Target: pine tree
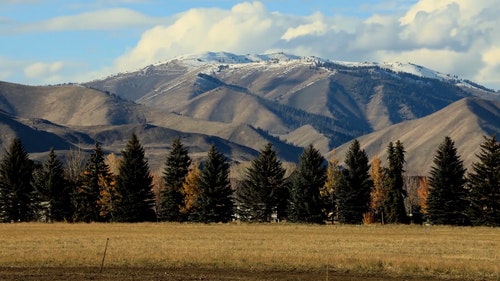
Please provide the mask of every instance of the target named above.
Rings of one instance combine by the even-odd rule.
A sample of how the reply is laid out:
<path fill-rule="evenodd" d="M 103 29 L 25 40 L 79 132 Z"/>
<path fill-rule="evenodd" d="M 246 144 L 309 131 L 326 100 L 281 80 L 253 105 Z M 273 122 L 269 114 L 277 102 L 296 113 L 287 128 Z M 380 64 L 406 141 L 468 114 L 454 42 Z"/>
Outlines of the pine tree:
<path fill-rule="evenodd" d="M 281 161 L 278 160 L 276 151 L 273 148 L 272 144 L 268 142 L 256 158 L 251 161 L 251 166 L 247 168 L 245 175 L 240 187 L 236 190 L 236 197 L 239 204 L 237 212 L 240 216 L 240 219 L 244 221 L 270 222 L 272 214 L 276 211 L 280 197 L 281 191 L 284 187 L 284 178 L 285 170 L 283 169 Z"/>
<path fill-rule="evenodd" d="M 318 150 L 311 145 L 304 149 L 300 157 L 298 170 L 291 176 L 289 195 L 289 200 L 288 219 L 293 222 L 316 223 L 323 223 L 325 219 L 324 214 L 322 210 L 324 206 L 320 196 L 320 189 L 324 186 L 326 179 L 326 167 L 324 164 L 325 160 Z"/>
<path fill-rule="evenodd" d="M 196 206 L 196 210 L 192 217 L 196 221 L 207 223 L 216 222 L 230 222 L 233 216 L 233 208 L 234 204 L 232 200 L 232 191 L 228 177 L 229 173 L 229 165 L 225 156 L 217 150 L 213 144 L 208 153 L 208 158 L 202 164 L 203 168 L 200 177 L 200 188 L 201 192 L 197 199 Z"/>
<path fill-rule="evenodd" d="M 468 207 L 467 196 L 467 192 L 464 186 L 466 181 L 464 176 L 466 171 L 455 147 L 454 141 L 449 137 L 445 137 L 444 141 L 440 144 L 436 152 L 430 172 L 429 183 L 430 187 L 427 202 L 427 213 L 429 221 L 435 224 L 464 225 L 468 223 L 466 212 Z"/>
<path fill-rule="evenodd" d="M 361 150 L 358 140 L 354 140 L 351 144 L 346 155 L 345 162 L 346 167 L 342 171 L 337 192 L 337 202 L 339 210 L 339 220 L 341 223 L 356 224 L 362 223 L 363 216 L 369 209 L 370 199 L 370 195 L 373 184 L 373 182 L 370 177 L 370 167 L 365 150 Z"/>
<path fill-rule="evenodd" d="M 157 219 L 153 209 L 154 203 L 154 196 L 152 190 L 152 177 L 150 173 L 148 162 L 145 158 L 144 150 L 135 134 L 132 134 L 127 144 L 125 150 L 121 152 L 123 158 L 120 164 L 119 171 L 119 175 L 116 180 L 116 191 L 119 197 L 115 205 L 115 213 L 114 215 L 115 221 L 126 222 L 133 222 L 152 221 Z"/>
<path fill-rule="evenodd" d="M 385 193 L 383 203 L 385 222 L 390 223 L 407 223 L 407 217 L 404 202 L 404 197 L 406 193 L 404 189 L 404 182 L 403 178 L 405 159 L 404 157 L 405 151 L 402 143 L 398 140 L 394 145 L 391 141 L 387 149 L 387 159 L 390 166 L 385 171 L 384 182 L 383 182 Z"/>
<path fill-rule="evenodd" d="M 183 208 L 184 200 L 182 192 L 182 186 L 188 173 L 191 162 L 191 160 L 188 154 L 188 150 L 184 147 L 180 139 L 176 137 L 172 144 L 172 149 L 171 149 L 164 165 L 163 175 L 165 186 L 162 196 L 162 204 L 161 209 L 162 211 L 160 219 L 166 221 L 181 221 L 182 218 L 180 210 Z"/>
<path fill-rule="evenodd" d="M 105 181 L 107 186 L 112 180 L 108 165 L 104 162 L 104 155 L 100 143 L 96 142 L 93 150 L 86 162 L 84 170 L 78 182 L 80 184 L 75 194 L 76 208 L 74 216 L 74 220 L 77 221 L 89 222 L 104 221 L 100 214 L 101 207 L 100 203 L 101 191 L 103 188 L 103 178 Z"/>
<path fill-rule="evenodd" d="M 496 139 L 496 135 L 489 138 L 485 137 L 485 141 L 481 145 L 481 151 L 476 155 L 480 161 L 472 164 L 472 172 L 468 174 L 468 184 L 470 188 L 470 195 L 471 207 L 470 212 L 472 223 L 475 225 L 500 226 L 500 144 Z"/>
<path fill-rule="evenodd" d="M 37 206 L 35 189 L 32 184 L 34 165 L 33 161 L 29 159 L 29 156 L 19 138 L 15 138 L 10 145 L 5 151 L 0 163 L 0 220 L 4 222 L 25 222 L 34 220 L 36 216 Z"/>
<path fill-rule="evenodd" d="M 71 201 L 71 188 L 68 182 L 64 176 L 64 171 L 63 164 L 56 156 L 54 149 L 51 149 L 48 154 L 48 158 L 39 169 L 35 170 L 35 187 L 40 195 L 41 200 L 47 203 L 47 207 L 45 211 L 46 215 L 48 221 L 71 221 L 73 212 Z"/>

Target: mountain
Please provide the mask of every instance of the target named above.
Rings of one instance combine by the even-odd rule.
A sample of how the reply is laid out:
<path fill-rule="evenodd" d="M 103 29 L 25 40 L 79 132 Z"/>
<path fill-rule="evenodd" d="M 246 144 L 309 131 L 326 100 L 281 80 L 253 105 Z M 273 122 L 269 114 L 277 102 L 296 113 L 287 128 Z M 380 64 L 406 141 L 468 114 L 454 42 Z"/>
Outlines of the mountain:
<path fill-rule="evenodd" d="M 370 159 L 376 156 L 381 159 L 382 163 L 386 162 L 386 148 L 391 141 L 401 140 L 406 151 L 406 168 L 407 174 L 414 175 L 424 175 L 428 173 L 432 164 L 434 155 L 440 143 L 444 140 L 445 136 L 449 136 L 455 141 L 455 145 L 466 167 L 470 167 L 473 161 L 477 161 L 476 155 L 480 150 L 479 144 L 485 141 L 483 137 L 500 133 L 500 101 L 494 101 L 475 98 L 465 98 L 454 103 L 437 112 L 422 118 L 397 124 L 358 138 L 362 148 L 366 151 Z M 335 156 L 343 160 L 350 144 L 347 143 L 335 149 Z"/>
<path fill-rule="evenodd" d="M 211 52 L 178 57 L 134 71 L 116 74 L 106 78 L 85 83 L 48 86 L 29 86 L 0 82 L 0 127 L 4 133 L 0 138 L 4 146 L 14 136 L 25 136 L 31 140 L 26 149 L 40 160 L 51 145 L 60 150 L 61 155 L 70 148 L 91 149 L 95 141 L 100 141 L 107 152 L 121 153 L 132 131 L 138 135 L 154 168 L 160 167 L 174 137 L 181 137 L 194 157 L 203 157 L 211 144 L 215 144 L 234 161 L 246 161 L 255 156 L 265 143 L 272 141 L 282 160 L 296 162 L 305 145 L 314 144 L 324 155 L 356 138 L 366 141 L 371 153 L 379 154 L 391 140 L 401 139 L 407 146 L 408 165 L 427 165 L 430 154 L 415 148 L 433 150 L 431 140 L 440 139 L 443 132 L 480 135 L 500 132 L 498 124 L 500 94 L 472 82 L 409 63 L 363 63 L 332 61 L 314 57 L 302 57 L 281 53 L 262 55 L 242 55 Z M 464 143 L 464 155 L 471 156 L 482 140 L 478 137 Z M 460 112 L 459 120 L 476 120 L 460 123 L 446 118 Z M 420 131 L 405 132 L 416 125 Z M 412 141 L 430 145 L 411 145 Z"/>

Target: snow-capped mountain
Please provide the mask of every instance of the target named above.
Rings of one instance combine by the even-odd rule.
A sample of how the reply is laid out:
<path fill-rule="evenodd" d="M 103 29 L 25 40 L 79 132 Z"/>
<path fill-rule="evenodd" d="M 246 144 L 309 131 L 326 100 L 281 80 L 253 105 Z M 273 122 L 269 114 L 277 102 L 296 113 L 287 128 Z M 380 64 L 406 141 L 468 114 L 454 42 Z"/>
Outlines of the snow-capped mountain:
<path fill-rule="evenodd" d="M 413 143 L 429 143 L 423 139 L 441 138 L 441 134 L 455 135 L 459 132 L 478 135 L 500 133 L 499 94 L 472 82 L 409 63 L 344 62 L 313 57 L 302 57 L 281 53 L 258 55 L 238 55 L 224 52 L 206 53 L 181 56 L 153 64 L 140 69 L 77 85 L 31 87 L 0 82 L 0 111 L 5 132 L 3 142 L 7 141 L 8 136 L 25 135 L 32 139 L 40 132 L 48 133 L 42 138 L 58 140 L 57 148 L 66 149 L 72 146 L 91 147 L 93 141 L 100 141 L 107 150 L 119 153 L 131 132 L 136 132 L 146 147 L 152 162 L 160 165 L 172 139 L 178 135 L 184 139 L 192 154 L 202 156 L 212 143 L 218 143 L 232 160 L 247 161 L 267 142 L 272 142 L 285 161 L 296 161 L 302 147 L 312 144 L 324 154 L 352 140 L 369 134 L 370 152 L 379 153 L 394 138 L 409 140 Z M 408 151 L 408 157 L 415 163 L 427 163 L 419 157 L 432 157 L 432 151 Z M 466 159 L 471 159 L 479 146 L 460 138 L 456 145 L 465 144 Z M 465 123 L 453 122 L 446 117 L 469 120 Z M 42 152 L 45 148 L 33 144 L 33 151 Z M 461 112 L 460 117 L 451 117 L 450 112 Z M 414 168 L 408 163 L 408 171 Z M 462 102 L 464 98 L 473 101 Z M 472 138 L 476 142 L 481 138 Z"/>

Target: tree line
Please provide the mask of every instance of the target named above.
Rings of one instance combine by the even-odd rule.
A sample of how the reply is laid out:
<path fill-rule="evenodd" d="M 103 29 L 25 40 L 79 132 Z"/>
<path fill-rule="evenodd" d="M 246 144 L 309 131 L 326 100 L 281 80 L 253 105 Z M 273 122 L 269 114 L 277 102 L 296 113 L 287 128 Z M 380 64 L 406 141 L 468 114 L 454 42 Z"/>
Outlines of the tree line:
<path fill-rule="evenodd" d="M 379 158 L 375 157 L 371 162 L 357 140 L 351 142 L 342 166 L 335 155 L 328 161 L 311 144 L 303 150 L 297 166 L 289 176 L 272 144 L 266 144 L 249 164 L 240 179 L 230 179 L 230 161 L 213 145 L 201 163 L 190 158 L 188 150 L 179 138 L 174 140 L 164 162 L 161 175 L 158 179 L 152 175 L 143 147 L 134 133 L 119 157 L 112 154 L 105 156 L 100 144 L 96 143 L 87 160 L 81 151 L 73 150 L 68 154 L 64 164 L 51 149 L 44 163 L 33 162 L 18 138 L 14 139 L 0 160 L 0 222 L 44 221 L 95 222 L 191 221 L 207 223 L 237 220 L 249 222 L 268 222 L 280 220 L 302 223 L 324 223 L 328 221 L 350 224 L 428 222 L 434 224 L 500 226 L 500 145 L 495 136 L 485 137 L 471 171 L 467 172 L 451 138 L 446 137 L 436 150 L 428 177 L 419 177 L 414 180 L 418 186 L 412 192 L 408 191 L 408 179 L 405 175 L 405 148 L 399 140 L 387 146 L 387 166 L 383 167 Z M 153 185 L 161 187 L 154 192 Z"/>

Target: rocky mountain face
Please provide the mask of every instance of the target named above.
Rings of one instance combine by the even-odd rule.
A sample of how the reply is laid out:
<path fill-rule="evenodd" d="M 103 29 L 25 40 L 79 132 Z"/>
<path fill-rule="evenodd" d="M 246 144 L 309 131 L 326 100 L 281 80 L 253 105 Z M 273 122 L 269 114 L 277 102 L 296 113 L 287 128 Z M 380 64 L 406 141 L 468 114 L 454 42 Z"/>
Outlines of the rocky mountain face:
<path fill-rule="evenodd" d="M 382 154 L 389 142 L 400 139 L 407 149 L 408 171 L 416 174 L 426 172 L 438 143 L 446 134 L 454 138 L 465 159 L 472 159 L 484 134 L 500 133 L 499 94 L 474 83 L 408 63 L 366 63 L 336 62 L 314 57 L 300 57 L 280 53 L 268 55 L 238 55 L 227 53 L 207 53 L 180 57 L 143 68 L 137 71 L 119 74 L 80 85 L 32 87 L 0 82 L 0 127 L 4 133 L 0 139 L 4 143 L 13 136 L 31 136 L 44 142 L 27 145 L 29 152 L 41 152 L 47 150 L 48 144 L 62 150 L 75 146 L 90 148 L 94 141 L 102 142 L 105 149 L 119 153 L 132 132 L 136 132 L 154 164 L 160 166 L 173 138 L 179 135 L 189 147 L 192 155 L 203 156 L 211 144 L 217 144 L 226 155 L 236 161 L 245 161 L 252 158 L 265 143 L 272 141 L 284 161 L 296 161 L 304 146 L 313 143 L 326 157 L 334 148 L 341 152 L 352 139 L 358 138 L 371 157 Z"/>

